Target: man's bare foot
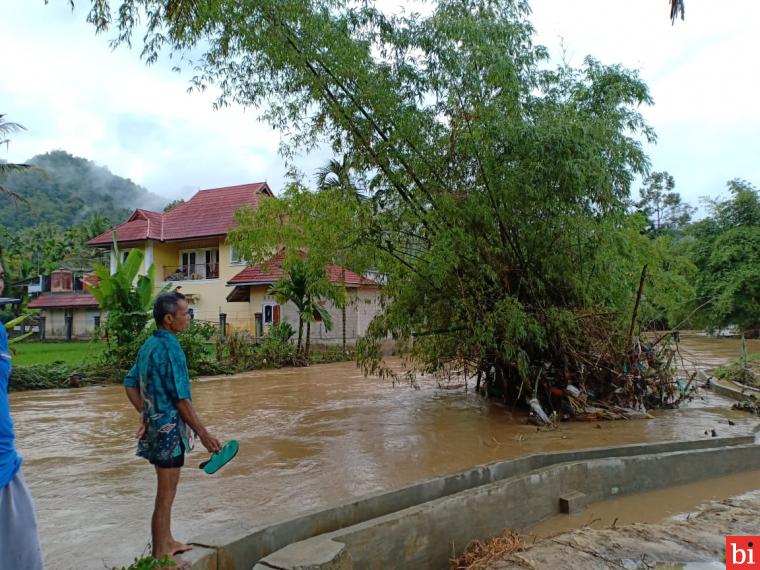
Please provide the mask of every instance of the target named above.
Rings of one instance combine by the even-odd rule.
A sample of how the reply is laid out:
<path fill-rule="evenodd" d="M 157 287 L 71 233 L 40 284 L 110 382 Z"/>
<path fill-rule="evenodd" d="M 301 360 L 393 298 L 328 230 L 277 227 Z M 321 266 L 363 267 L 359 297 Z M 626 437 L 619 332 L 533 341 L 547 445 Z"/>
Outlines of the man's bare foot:
<path fill-rule="evenodd" d="M 182 543 L 173 539 L 169 546 L 169 552 L 172 556 L 186 552 L 192 550 L 193 546 L 188 544 Z"/>

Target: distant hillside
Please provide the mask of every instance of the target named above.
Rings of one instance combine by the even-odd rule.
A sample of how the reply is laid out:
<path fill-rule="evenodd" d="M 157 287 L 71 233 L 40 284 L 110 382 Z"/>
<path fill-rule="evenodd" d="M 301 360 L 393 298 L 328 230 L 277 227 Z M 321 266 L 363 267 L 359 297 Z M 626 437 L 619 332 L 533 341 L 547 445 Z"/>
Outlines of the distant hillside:
<path fill-rule="evenodd" d="M 96 211 L 115 223 L 121 221 L 135 208 L 139 207 L 161 211 L 168 201 L 129 180 L 111 173 L 109 169 L 82 158 L 73 156 L 65 151 L 55 151 L 38 155 L 26 162 L 37 168 L 8 175 L 4 183 L 5 187 L 21 196 L 25 200 L 16 200 L 0 193 L 0 226 L 12 232 L 42 223 L 51 223 L 67 228 L 83 221 Z"/>

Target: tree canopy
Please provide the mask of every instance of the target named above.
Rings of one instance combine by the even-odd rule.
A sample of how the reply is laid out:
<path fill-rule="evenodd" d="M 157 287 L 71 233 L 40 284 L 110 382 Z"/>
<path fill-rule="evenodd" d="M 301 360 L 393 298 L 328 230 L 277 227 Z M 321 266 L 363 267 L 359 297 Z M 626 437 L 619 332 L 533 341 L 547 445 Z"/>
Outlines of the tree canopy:
<path fill-rule="evenodd" d="M 527 382 L 547 366 L 568 370 L 611 392 L 618 388 L 606 371 L 588 366 L 601 351 L 618 367 L 631 343 L 627 335 L 642 268 L 649 260 L 649 243 L 627 211 L 632 181 L 650 167 L 641 144 L 656 137 L 639 110 L 652 102 L 647 86 L 634 71 L 588 58 L 580 68 L 550 65 L 545 48 L 534 44 L 527 0 L 438 0 L 429 14 L 386 15 L 371 4 L 328 0 L 251 0 L 168 3 L 156 0 L 93 0 L 90 18 L 100 32 L 113 26 L 118 32 L 116 42 L 130 42 L 140 20 L 146 23 L 142 57 L 153 63 L 163 48 L 195 57 L 194 87 L 219 86 L 219 106 L 232 102 L 263 108 L 266 119 L 285 134 L 284 155 L 327 142 L 338 155 L 350 154 L 353 173 L 367 180 L 368 201 L 331 197 L 354 212 L 351 237 L 352 251 L 373 253 L 376 268 L 387 276 L 385 310 L 373 323 L 361 349 L 366 371 L 379 370 L 379 342 L 392 334 L 422 368 L 468 367 L 485 373 L 490 392 L 517 400 Z M 654 264 L 649 274 L 651 283 L 666 281 L 664 264 Z"/>
<path fill-rule="evenodd" d="M 685 248 L 698 269 L 695 281 L 697 305 L 707 304 L 695 319 L 694 323 L 714 329 L 735 325 L 747 333 L 756 336 L 760 333 L 760 195 L 758 189 L 746 181 L 736 179 L 728 182 L 729 198 L 708 201 L 709 215 L 689 227 Z"/>

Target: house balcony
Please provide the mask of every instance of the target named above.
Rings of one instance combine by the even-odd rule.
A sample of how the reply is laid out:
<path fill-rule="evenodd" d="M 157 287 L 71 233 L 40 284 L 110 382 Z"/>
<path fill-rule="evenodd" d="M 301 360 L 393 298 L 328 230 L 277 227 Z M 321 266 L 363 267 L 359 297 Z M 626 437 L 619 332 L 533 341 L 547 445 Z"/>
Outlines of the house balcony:
<path fill-rule="evenodd" d="M 202 264 L 191 264 L 176 266 L 164 266 L 164 280 L 167 281 L 207 280 L 219 278 L 219 263 L 204 263 Z"/>

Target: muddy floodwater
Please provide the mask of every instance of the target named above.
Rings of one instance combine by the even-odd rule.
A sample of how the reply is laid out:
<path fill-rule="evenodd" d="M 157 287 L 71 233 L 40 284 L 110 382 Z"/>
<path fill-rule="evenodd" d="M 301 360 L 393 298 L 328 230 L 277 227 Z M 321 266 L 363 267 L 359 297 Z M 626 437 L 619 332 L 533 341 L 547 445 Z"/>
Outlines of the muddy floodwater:
<path fill-rule="evenodd" d="M 439 389 L 434 382 L 422 380 L 418 390 L 363 376 L 352 362 L 306 368 L 256 372 L 242 376 L 200 381 L 193 385 L 194 403 L 212 433 L 224 440 L 234 438 L 240 441 L 239 457 L 212 478 L 194 467 L 207 456 L 198 448 L 188 456 L 174 510 L 174 527 L 177 538 L 188 540 L 205 529 L 235 521 L 258 525 L 381 490 L 507 458 L 526 454 L 654 441 L 705 438 L 704 431 L 716 429 L 718 436 L 749 435 L 759 421 L 746 413 L 730 411 L 730 402 L 708 393 L 679 410 L 656 412 L 654 420 L 596 423 L 568 423 L 553 431 L 537 431 L 521 413 L 484 401 L 463 389 Z M 144 551 L 148 542 L 155 476 L 149 464 L 135 457 L 133 435 L 138 420 L 119 386 L 11 394 L 11 401 L 25 476 L 36 500 L 47 569 L 99 569 L 129 562 Z M 709 367 L 738 357 L 739 341 L 682 336 L 682 354 L 687 361 Z M 760 352 L 760 342 L 751 341 L 750 352 Z"/>

